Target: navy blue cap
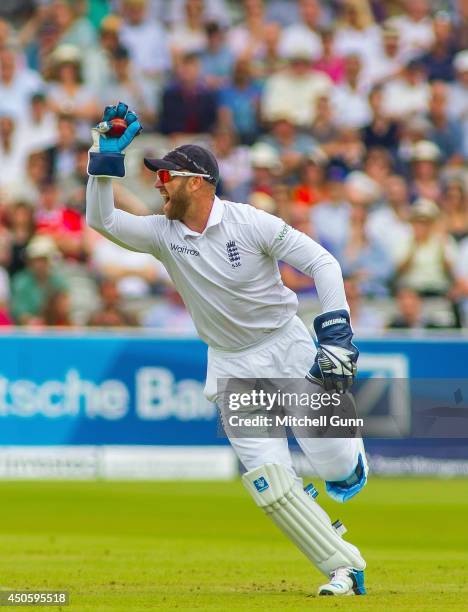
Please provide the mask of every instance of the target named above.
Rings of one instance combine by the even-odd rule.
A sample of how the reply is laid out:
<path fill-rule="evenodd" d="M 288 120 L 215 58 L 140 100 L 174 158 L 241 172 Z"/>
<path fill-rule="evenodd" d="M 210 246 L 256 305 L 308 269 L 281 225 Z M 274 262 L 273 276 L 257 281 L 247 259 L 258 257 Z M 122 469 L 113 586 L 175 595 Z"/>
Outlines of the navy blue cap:
<path fill-rule="evenodd" d="M 191 172 L 209 175 L 209 178 L 203 179 L 215 186 L 219 180 L 219 169 L 217 161 L 214 155 L 207 149 L 198 145 L 191 145 L 183 145 L 171 151 L 161 159 L 144 158 L 144 163 L 146 167 L 153 171 L 162 169 L 169 170 L 187 170 Z"/>

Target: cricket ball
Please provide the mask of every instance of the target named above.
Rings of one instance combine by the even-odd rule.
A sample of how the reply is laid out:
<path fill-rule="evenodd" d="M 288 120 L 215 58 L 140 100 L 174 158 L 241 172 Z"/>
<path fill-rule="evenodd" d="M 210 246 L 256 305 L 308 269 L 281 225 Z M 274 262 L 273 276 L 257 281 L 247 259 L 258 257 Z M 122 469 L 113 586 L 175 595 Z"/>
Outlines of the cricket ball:
<path fill-rule="evenodd" d="M 109 122 L 112 128 L 107 132 L 106 136 L 113 138 L 119 138 L 124 133 L 128 126 L 128 125 L 125 119 L 117 117 L 113 119 Z"/>

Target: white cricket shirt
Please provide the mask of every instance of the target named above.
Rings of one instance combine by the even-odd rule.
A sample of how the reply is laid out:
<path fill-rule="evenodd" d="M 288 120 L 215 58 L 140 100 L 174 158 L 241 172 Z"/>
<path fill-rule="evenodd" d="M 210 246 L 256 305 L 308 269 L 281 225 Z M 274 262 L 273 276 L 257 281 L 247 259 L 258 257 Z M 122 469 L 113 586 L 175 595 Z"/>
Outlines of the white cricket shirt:
<path fill-rule="evenodd" d="M 277 261 L 282 260 L 314 278 L 323 311 L 347 308 L 340 267 L 336 260 L 322 247 L 306 235 L 292 228 L 282 220 L 249 205 L 225 201 L 215 198 L 206 228 L 201 234 L 191 230 L 180 221 L 167 219 L 164 215 L 136 216 L 114 208 L 111 179 L 89 176 L 87 192 L 87 221 L 90 226 L 113 241 L 132 250 L 151 253 L 164 264 L 194 321 L 199 336 L 210 346 L 218 350 L 237 351 L 259 343 L 270 333 L 282 327 L 296 314 L 298 302 L 295 293 L 283 285 Z"/>

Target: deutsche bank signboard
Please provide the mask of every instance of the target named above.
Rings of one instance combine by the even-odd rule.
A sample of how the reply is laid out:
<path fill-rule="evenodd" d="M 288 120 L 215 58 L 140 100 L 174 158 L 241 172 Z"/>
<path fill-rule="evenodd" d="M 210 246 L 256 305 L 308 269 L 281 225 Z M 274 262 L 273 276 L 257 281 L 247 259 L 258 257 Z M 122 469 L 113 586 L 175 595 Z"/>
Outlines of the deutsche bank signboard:
<path fill-rule="evenodd" d="M 198 339 L 119 335 L 90 333 L 85 336 L 69 333 L 43 335 L 35 333 L 11 334 L 3 335 L 0 357 L 0 446 L 101 445 L 218 446 L 228 444 L 218 429 L 216 407 L 205 399 L 203 393 L 206 369 L 206 346 Z M 359 364 L 361 381 L 356 391 L 358 403 L 367 420 L 371 435 L 384 438 L 411 437 L 412 409 L 409 387 L 413 379 L 461 379 L 465 376 L 468 359 L 468 341 L 447 338 L 430 340 L 390 339 L 363 340 L 358 342 L 361 353 Z M 379 397 L 389 394 L 386 413 L 378 411 Z M 402 381 L 397 390 L 388 390 L 391 379 Z M 447 398 L 441 396 L 441 405 L 447 404 Z M 462 392 L 454 388 L 455 397 Z"/>

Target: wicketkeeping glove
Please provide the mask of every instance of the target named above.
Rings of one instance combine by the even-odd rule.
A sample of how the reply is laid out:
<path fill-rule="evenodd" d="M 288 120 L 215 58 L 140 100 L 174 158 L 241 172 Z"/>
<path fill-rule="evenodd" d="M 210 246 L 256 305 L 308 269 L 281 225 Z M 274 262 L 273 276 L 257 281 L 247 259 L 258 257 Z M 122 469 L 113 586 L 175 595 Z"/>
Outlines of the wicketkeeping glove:
<path fill-rule="evenodd" d="M 357 370 L 356 364 L 359 352 L 352 342 L 353 334 L 350 323 L 349 313 L 345 310 L 336 310 L 318 315 L 314 321 L 314 328 L 317 338 L 317 353 L 314 364 L 306 376 L 309 381 L 317 383 L 323 386 L 325 390 L 344 393 L 352 386 Z"/>
<path fill-rule="evenodd" d="M 123 151 L 140 132 L 142 128 L 135 113 L 129 110 L 126 104 L 120 102 L 116 105 L 106 107 L 103 116 L 102 121 L 92 129 L 93 144 L 89 151 L 88 170 L 89 175 L 104 177 L 117 177 L 121 178 L 125 176 L 125 167 Z M 124 133 L 118 138 L 112 138 L 105 135 L 111 128 L 109 121 L 117 117 L 126 119 L 128 126 Z"/>

